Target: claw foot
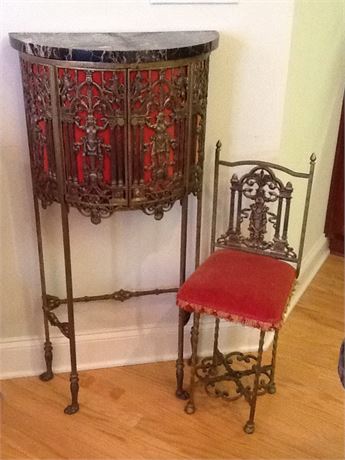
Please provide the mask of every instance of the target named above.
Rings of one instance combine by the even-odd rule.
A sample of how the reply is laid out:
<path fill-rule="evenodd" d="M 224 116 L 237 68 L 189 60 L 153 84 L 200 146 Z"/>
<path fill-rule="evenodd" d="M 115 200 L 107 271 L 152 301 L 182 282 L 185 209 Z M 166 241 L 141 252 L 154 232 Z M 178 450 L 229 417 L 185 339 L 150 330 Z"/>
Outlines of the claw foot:
<path fill-rule="evenodd" d="M 79 404 L 71 404 L 64 409 L 64 413 L 70 415 L 72 415 L 79 411 Z"/>
<path fill-rule="evenodd" d="M 53 379 L 54 375 L 52 371 L 47 371 L 43 373 L 39 376 L 39 378 L 40 380 L 46 382 L 52 379 Z"/>

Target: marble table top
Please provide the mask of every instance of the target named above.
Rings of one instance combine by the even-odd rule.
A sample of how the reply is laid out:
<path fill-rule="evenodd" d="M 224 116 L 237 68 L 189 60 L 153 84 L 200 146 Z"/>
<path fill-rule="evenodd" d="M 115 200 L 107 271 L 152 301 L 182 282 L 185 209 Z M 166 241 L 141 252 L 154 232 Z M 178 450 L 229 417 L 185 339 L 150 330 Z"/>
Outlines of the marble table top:
<path fill-rule="evenodd" d="M 113 33 L 9 33 L 11 46 L 21 52 L 43 58 L 70 61 L 96 62 L 130 64 L 148 62 L 166 61 L 192 57 L 212 51 L 218 47 L 219 34 L 215 31 L 175 31 L 171 32 L 135 32 Z"/>

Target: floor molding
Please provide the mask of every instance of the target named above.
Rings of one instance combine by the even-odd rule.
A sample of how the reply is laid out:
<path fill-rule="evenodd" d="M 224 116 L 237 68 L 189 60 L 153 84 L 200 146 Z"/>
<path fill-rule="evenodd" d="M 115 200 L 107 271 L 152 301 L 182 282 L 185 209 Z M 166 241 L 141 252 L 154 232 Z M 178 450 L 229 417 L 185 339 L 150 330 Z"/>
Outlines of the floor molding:
<path fill-rule="evenodd" d="M 171 360 L 176 360 L 177 340 L 177 325 L 166 324 L 159 326 L 151 325 L 140 328 L 124 328 L 99 332 L 76 334 L 78 370 L 84 370 Z M 38 375 L 45 370 L 43 347 L 43 337 L 23 337 L 4 340 L 0 342 L 0 379 L 5 379 Z M 243 327 L 222 322 L 220 330 L 225 342 L 221 342 L 223 349 L 254 350 L 257 342 L 256 331 L 248 329 L 248 333 L 243 338 Z M 69 342 L 64 336 L 54 336 L 50 337 L 53 345 L 53 369 L 55 373 L 66 372 L 70 370 L 69 351 Z M 201 322 L 200 333 L 200 355 L 211 354 L 213 341 L 213 330 L 214 322 L 212 318 L 206 318 Z M 185 329 L 185 356 L 189 355 L 191 351 L 190 344 L 190 324 Z M 231 334 L 223 334 L 222 331 L 232 328 Z M 231 336 L 231 343 L 226 342 L 227 336 Z"/>
<path fill-rule="evenodd" d="M 79 370 L 93 369 L 143 363 L 171 360 L 176 360 L 177 338 L 177 326 L 170 324 L 163 325 L 147 325 L 141 328 L 124 328 L 112 330 L 77 334 L 77 358 Z M 43 337 L 20 337 L 18 338 L 5 339 L 0 342 L 0 351 L 1 379 L 38 375 L 45 370 L 43 354 Z M 298 285 L 291 300 L 287 315 L 292 311 L 301 296 L 329 254 L 327 238 L 322 238 L 314 246 L 305 257 Z M 227 350 L 252 351 L 256 349 L 258 336 L 257 331 L 247 327 L 244 335 L 243 326 L 221 322 L 221 332 L 231 328 L 231 334 L 221 334 L 221 348 Z M 61 336 L 52 336 L 54 359 L 53 363 L 54 373 L 69 371 L 69 343 L 67 339 Z M 201 355 L 205 355 L 211 352 L 212 348 L 213 322 L 212 318 L 206 318 L 202 323 L 200 334 L 201 342 L 200 347 Z M 186 327 L 185 344 L 186 356 L 190 353 L 189 327 Z M 269 333 L 265 342 L 265 348 L 268 348 L 272 340 L 273 334 Z"/>
<path fill-rule="evenodd" d="M 327 238 L 323 235 L 314 245 L 308 253 L 304 257 L 302 263 L 300 275 L 296 284 L 296 288 L 292 297 L 288 308 L 286 318 L 290 315 L 294 308 L 314 277 L 321 267 L 326 260 L 330 253 L 329 248 L 329 243 Z"/>

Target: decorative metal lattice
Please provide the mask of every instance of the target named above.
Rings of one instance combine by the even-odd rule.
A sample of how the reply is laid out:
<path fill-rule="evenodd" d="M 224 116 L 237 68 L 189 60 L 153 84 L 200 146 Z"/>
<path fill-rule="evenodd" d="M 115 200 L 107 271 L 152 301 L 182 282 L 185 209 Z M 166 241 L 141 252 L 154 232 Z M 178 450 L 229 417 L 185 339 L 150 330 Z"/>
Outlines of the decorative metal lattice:
<path fill-rule="evenodd" d="M 22 59 L 21 66 L 28 136 L 34 192 L 41 201 L 43 208 L 45 208 L 57 199 L 56 167 L 54 150 L 51 105 L 51 95 L 49 75 L 49 66 L 32 63 Z"/>
<path fill-rule="evenodd" d="M 257 355 L 249 353 L 233 352 L 227 354 L 223 354 L 217 350 L 216 360 L 213 356 L 202 359 L 196 368 L 196 374 L 199 381 L 204 387 L 207 394 L 213 397 L 220 398 L 227 401 L 233 401 L 238 399 L 244 397 L 250 405 L 253 395 L 253 379 L 255 375 L 258 358 Z M 258 395 L 274 392 L 273 383 L 273 367 L 271 363 L 260 367 L 260 375 L 258 391 Z"/>
<path fill-rule="evenodd" d="M 182 64 L 170 63 L 161 67 L 128 69 L 78 68 L 69 65 L 57 67 L 33 63 L 22 56 L 21 60 L 35 192 L 44 207 L 60 199 L 57 192 L 56 163 L 52 124 L 50 76 L 56 71 L 58 94 L 57 94 L 62 154 L 64 166 L 64 195 L 66 202 L 91 219 L 95 225 L 118 209 L 140 209 L 158 219 L 188 192 L 197 195 L 201 192 L 207 94 L 208 68 L 208 58 Z"/>
<path fill-rule="evenodd" d="M 272 255 L 286 258 L 292 261 L 297 261 L 297 256 L 294 250 L 288 243 L 288 230 L 290 207 L 293 189 L 291 182 L 284 183 L 277 178 L 272 169 L 266 166 L 258 165 L 239 178 L 235 173 L 231 178 L 230 197 L 230 209 L 229 226 L 226 232 L 217 239 L 216 246 L 221 247 L 241 247 L 250 250 L 268 252 Z M 274 229 L 273 239 L 267 239 L 269 224 Z M 243 230 L 246 222 L 248 236 Z M 271 206 L 276 203 L 276 210 Z"/>
<path fill-rule="evenodd" d="M 62 127 L 65 164 L 66 196 L 67 202 L 76 207 L 83 214 L 91 217 L 92 223 L 99 223 L 102 217 L 107 217 L 112 214 L 115 206 L 120 207 L 127 204 L 125 168 L 125 71 L 114 72 L 64 68 L 58 68 L 61 122 Z"/>

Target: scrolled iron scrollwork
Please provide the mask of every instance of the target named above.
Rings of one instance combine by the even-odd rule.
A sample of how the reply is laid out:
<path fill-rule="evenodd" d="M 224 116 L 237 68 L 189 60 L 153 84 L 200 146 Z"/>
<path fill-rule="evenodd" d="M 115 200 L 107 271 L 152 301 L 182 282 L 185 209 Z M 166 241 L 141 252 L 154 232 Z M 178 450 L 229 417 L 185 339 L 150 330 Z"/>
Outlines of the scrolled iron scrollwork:
<path fill-rule="evenodd" d="M 50 67 L 39 64 L 31 63 L 22 58 L 20 59 L 23 85 L 24 100 L 28 130 L 31 169 L 33 180 L 33 190 L 35 195 L 41 202 L 44 209 L 58 199 L 58 194 L 56 176 L 56 167 L 53 143 L 53 135 L 51 106 Z"/>
<path fill-rule="evenodd" d="M 125 191 L 125 175 L 124 171 L 125 159 L 124 145 L 125 105 L 125 77 L 123 71 L 99 71 L 88 69 L 84 70 L 62 68 L 58 70 L 59 76 L 59 88 L 66 168 L 66 194 L 67 202 L 78 209 L 84 215 L 90 217 L 94 224 L 100 223 L 102 219 L 110 216 L 115 210 L 115 202 L 120 207 L 126 202 Z"/>
<path fill-rule="evenodd" d="M 247 393 L 251 390 L 247 387 L 243 390 L 237 383 L 234 379 L 229 377 L 228 378 L 224 377 L 226 378 L 221 378 L 217 381 L 214 380 L 206 383 L 204 385 L 206 393 L 211 397 L 220 398 L 227 401 L 234 401 L 239 399 L 243 396 L 245 397 Z M 227 389 L 221 388 L 216 384 L 220 382 L 227 382 Z"/>
<path fill-rule="evenodd" d="M 194 195 L 200 198 L 202 191 L 203 168 L 204 158 L 205 138 L 206 116 L 208 89 L 208 78 L 209 60 L 207 59 L 194 64 L 193 94 L 192 98 L 193 104 L 193 141 L 191 165 L 191 189 Z"/>
<path fill-rule="evenodd" d="M 102 219 L 110 217 L 116 209 L 121 208 L 120 203 L 117 208 L 111 204 L 117 199 L 113 200 L 111 187 L 107 187 L 105 184 L 100 185 L 96 179 L 95 183 L 87 185 L 77 185 L 71 184 L 69 188 L 69 204 L 76 207 L 82 215 L 90 218 L 92 223 L 99 224 Z"/>
<path fill-rule="evenodd" d="M 164 213 L 172 209 L 173 206 L 175 201 L 170 199 L 169 201 L 165 202 L 154 203 L 150 205 L 142 207 L 143 212 L 147 215 L 153 215 L 155 219 L 156 220 L 160 220 L 164 217 Z"/>
<path fill-rule="evenodd" d="M 254 378 L 256 372 L 258 356 L 250 353 L 232 352 L 227 354 L 223 354 L 218 351 L 216 361 L 214 356 L 203 358 L 200 363 L 196 366 L 196 375 L 199 381 L 204 387 L 206 393 L 210 396 L 228 401 L 235 401 L 243 396 L 250 404 L 253 394 L 253 383 L 250 382 L 249 378 Z M 264 365 L 260 367 L 260 373 L 258 395 L 262 395 L 271 391 L 272 379 L 272 365 Z"/>
<path fill-rule="evenodd" d="M 57 186 L 55 141 L 58 136 L 63 166 L 63 192 L 65 201 L 96 224 L 121 209 L 140 209 L 158 219 L 188 192 L 200 197 L 202 184 L 208 74 L 208 58 L 199 59 L 159 66 L 133 68 L 88 68 L 59 65 L 40 65 L 23 56 L 21 61 L 30 146 L 34 191 L 44 208 L 62 198 Z M 52 91 L 50 83 L 56 74 L 58 106 L 59 134 L 53 130 L 51 101 Z"/>
<path fill-rule="evenodd" d="M 46 311 L 46 314 L 50 324 L 53 326 L 57 327 L 66 338 L 70 338 L 70 332 L 69 323 L 67 322 L 61 322 L 55 314 L 50 311 Z"/>
<path fill-rule="evenodd" d="M 162 218 L 165 212 L 171 209 L 173 202 L 182 197 L 184 190 L 183 177 L 186 159 L 186 149 L 184 136 L 187 136 L 187 129 L 188 109 L 187 105 L 188 93 L 188 77 L 187 66 L 162 68 L 142 72 L 134 71 L 130 73 L 130 112 L 129 116 L 131 127 L 131 175 L 132 179 L 130 200 L 138 205 L 147 215 L 152 215 L 158 220 Z"/>
<path fill-rule="evenodd" d="M 289 244 L 287 240 L 290 205 L 293 189 L 292 184 L 288 181 L 285 186 L 282 181 L 277 178 L 273 170 L 266 166 L 257 165 L 240 178 L 234 173 L 230 181 L 231 202 L 229 224 L 228 230 L 217 239 L 216 244 L 221 247 L 240 247 L 256 251 L 269 252 L 272 256 L 281 257 L 293 261 L 297 260 L 296 252 Z M 266 240 L 269 225 L 273 229 L 274 236 Z M 247 233 L 242 229 L 245 222 L 248 222 Z"/>
<path fill-rule="evenodd" d="M 250 173 L 244 175 L 240 181 L 242 185 L 243 195 L 247 198 L 254 200 L 261 198 L 263 202 L 272 202 L 276 201 L 279 197 L 280 193 L 284 188 L 284 186 L 280 179 L 277 178 L 273 171 L 268 168 L 260 167 L 256 167 L 251 170 Z"/>

